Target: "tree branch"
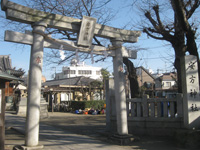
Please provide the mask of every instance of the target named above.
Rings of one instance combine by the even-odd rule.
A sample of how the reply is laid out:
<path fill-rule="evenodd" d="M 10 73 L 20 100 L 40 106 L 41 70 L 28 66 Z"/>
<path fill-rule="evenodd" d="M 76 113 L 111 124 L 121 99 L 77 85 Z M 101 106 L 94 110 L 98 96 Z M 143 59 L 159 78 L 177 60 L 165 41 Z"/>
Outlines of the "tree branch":
<path fill-rule="evenodd" d="M 190 10 L 188 11 L 186 8 L 185 6 L 185 8 L 187 19 L 188 19 L 192 16 L 195 11 L 200 5 L 200 1 L 199 0 L 195 0 L 194 4 L 192 5 Z M 187 5 L 187 4 L 186 3 L 186 5 Z"/>
<path fill-rule="evenodd" d="M 84 6 L 84 7 L 86 10 L 88 14 L 89 17 L 91 14 L 88 9 L 84 1 L 85 0 L 81 0 Z"/>
<path fill-rule="evenodd" d="M 162 40 L 166 40 L 162 37 L 159 37 L 155 36 L 149 32 L 148 31 L 146 28 L 142 30 L 144 31 L 143 32 L 147 34 L 149 36 L 155 39 Z"/>
<path fill-rule="evenodd" d="M 157 29 L 158 27 L 157 28 L 157 23 L 152 17 L 149 11 L 148 10 L 145 14 L 146 18 L 150 21 L 154 28 Z"/>
<path fill-rule="evenodd" d="M 97 44 L 97 45 L 102 46 L 103 46 L 99 40 L 94 36 L 94 38 L 93 38 Z"/>
<path fill-rule="evenodd" d="M 158 23 L 160 30 L 165 30 L 162 23 L 160 19 L 159 10 L 159 6 L 157 5 L 153 7 L 154 12 L 155 12 Z"/>
<path fill-rule="evenodd" d="M 183 30 L 185 31 L 189 30 L 190 26 L 187 19 L 184 9 L 184 5 L 183 1 L 179 0 L 171 0 L 172 4 L 173 3 L 175 11 L 176 11 L 176 14 L 175 14 L 178 20 L 178 23 L 179 21 L 181 25 Z"/>

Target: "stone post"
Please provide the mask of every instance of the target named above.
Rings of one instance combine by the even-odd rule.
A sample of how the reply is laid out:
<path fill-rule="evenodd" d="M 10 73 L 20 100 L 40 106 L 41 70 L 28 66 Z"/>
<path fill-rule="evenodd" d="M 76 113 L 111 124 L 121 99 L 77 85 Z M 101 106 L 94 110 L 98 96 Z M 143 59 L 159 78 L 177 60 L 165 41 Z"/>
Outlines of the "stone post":
<path fill-rule="evenodd" d="M 123 71 L 123 66 L 122 49 L 122 45 L 123 43 L 121 39 L 114 39 L 112 40 L 111 40 L 113 47 L 116 47 L 115 52 L 115 57 L 113 57 L 114 78 L 115 96 L 116 108 L 117 126 L 117 134 L 122 135 L 128 135 L 128 128 L 127 119 L 126 102 L 125 84 L 125 79 Z"/>
<path fill-rule="evenodd" d="M 4 150 L 5 138 L 5 83 L 4 81 L 0 83 L 0 149 L 3 150 Z"/>
<path fill-rule="evenodd" d="M 111 112 L 110 103 L 110 97 L 109 84 L 109 80 L 105 80 L 105 88 L 106 94 L 105 92 L 106 100 L 106 130 L 109 131 L 110 131 L 111 127 L 110 129 L 110 118 L 111 114 L 110 110 Z"/>
<path fill-rule="evenodd" d="M 181 60 L 181 64 L 182 70 L 181 68 L 182 78 L 183 97 L 183 115 L 184 127 L 190 129 L 195 129 L 200 127 L 200 106 L 199 87 L 199 82 L 198 65 L 198 61 L 196 56 L 192 55 L 190 55 L 183 57 Z"/>
<path fill-rule="evenodd" d="M 26 128 L 26 132 L 25 145 L 29 147 L 31 147 L 38 146 L 39 142 L 39 126 L 40 112 L 40 108 L 41 88 L 41 80 L 42 74 L 43 54 L 43 49 L 44 37 L 40 34 L 43 34 L 47 25 L 44 23 L 36 23 L 32 25 L 33 29 L 33 43 L 31 49 L 30 63 L 29 70 L 29 79 L 28 84 L 29 82 L 28 93 L 27 109 Z"/>

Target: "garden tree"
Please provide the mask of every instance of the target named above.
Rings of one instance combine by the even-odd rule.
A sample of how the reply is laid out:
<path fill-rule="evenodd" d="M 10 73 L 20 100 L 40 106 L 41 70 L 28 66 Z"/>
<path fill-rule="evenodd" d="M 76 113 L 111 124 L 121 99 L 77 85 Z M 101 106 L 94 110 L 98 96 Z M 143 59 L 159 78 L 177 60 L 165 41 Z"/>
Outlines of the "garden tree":
<path fill-rule="evenodd" d="M 97 18 L 97 23 L 102 24 L 104 25 L 109 23 L 114 16 L 115 15 L 112 11 L 112 9 L 107 7 L 107 4 L 112 0 L 97 0 L 99 1 L 93 0 L 36 0 L 28 1 L 30 0 L 25 0 L 27 6 L 46 12 L 58 14 L 65 16 L 81 19 L 82 19 L 83 16 L 88 16 L 92 17 Z M 75 56 L 75 52 L 65 51 L 65 59 L 63 60 L 60 59 L 60 55 L 59 51 L 52 50 L 51 52 L 45 53 L 45 60 L 51 63 L 57 64 L 61 64 L 67 61 L 68 61 L 72 60 L 70 59 Z M 47 27 L 47 32 L 53 37 L 55 36 L 60 39 L 65 39 L 73 41 L 76 41 L 77 39 L 78 34 L 73 32 L 55 29 L 48 29 Z M 102 46 L 105 42 L 102 43 L 100 39 L 94 36 L 93 40 L 93 44 L 100 45 Z M 87 59 L 91 56 L 89 54 L 79 53 L 79 59 L 82 60 Z"/>
<path fill-rule="evenodd" d="M 92 99 L 90 100 L 93 100 L 93 98 L 92 94 L 94 94 L 96 90 L 97 92 L 97 90 L 100 92 L 98 92 L 101 96 L 101 90 L 103 87 L 103 82 L 101 81 L 95 80 L 91 82 L 90 81 L 89 88 L 89 92 L 90 96 Z"/>
<path fill-rule="evenodd" d="M 200 9 L 199 10 L 200 0 L 181 0 L 155 1 L 143 0 L 141 1 L 134 1 L 134 4 L 139 3 L 144 8 L 141 8 L 146 19 L 141 25 L 143 32 L 147 34 L 148 36 L 158 40 L 164 40 L 170 43 L 174 50 L 175 54 L 175 58 L 174 65 L 177 70 L 178 78 L 178 88 L 179 92 L 182 92 L 181 79 L 181 69 L 180 58 L 184 56 L 188 52 L 189 54 L 197 56 L 198 61 L 200 56 L 198 54 L 196 41 L 197 35 L 197 30 L 199 26 L 199 19 L 198 21 L 199 16 L 196 16 Z M 145 9 L 144 6 L 146 4 L 148 5 Z M 168 9 L 166 10 L 166 8 L 170 8 Z M 164 13 L 165 9 L 166 12 Z M 199 71 L 200 73 L 200 68 Z"/>
<path fill-rule="evenodd" d="M 101 72 L 103 80 L 104 81 L 109 79 L 110 75 L 109 71 L 107 69 L 103 68 L 102 67 Z"/>
<path fill-rule="evenodd" d="M 103 97 L 105 100 L 105 92 L 106 88 L 105 85 L 106 87 L 105 83 L 107 79 L 108 80 L 110 76 L 110 74 L 108 70 L 104 68 L 101 69 L 101 73 L 103 80 L 103 88 L 104 94 L 103 92 Z"/>

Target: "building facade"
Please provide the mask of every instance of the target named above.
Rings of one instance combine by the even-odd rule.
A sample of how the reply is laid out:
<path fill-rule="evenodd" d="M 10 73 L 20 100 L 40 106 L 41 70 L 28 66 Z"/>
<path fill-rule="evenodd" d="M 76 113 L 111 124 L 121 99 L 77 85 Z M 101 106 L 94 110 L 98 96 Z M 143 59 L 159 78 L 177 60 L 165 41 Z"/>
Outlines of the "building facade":
<path fill-rule="evenodd" d="M 136 68 L 137 77 L 138 81 L 139 89 L 140 87 L 140 92 L 142 92 L 142 94 L 147 94 L 151 97 L 166 97 L 170 98 L 175 96 L 176 95 L 178 90 L 177 85 L 177 76 L 175 72 L 172 72 L 160 74 L 151 74 L 148 70 L 141 66 L 141 67 Z"/>
<path fill-rule="evenodd" d="M 101 70 L 103 68 L 99 67 L 96 67 L 85 65 L 85 63 L 83 62 L 78 63 L 76 59 L 73 59 L 71 62 L 70 66 L 66 67 L 64 67 L 62 68 L 62 72 L 60 73 L 56 73 L 55 77 L 55 81 L 56 80 L 67 78 L 78 77 L 82 76 L 92 78 L 90 79 L 100 80 L 102 79 Z"/>
<path fill-rule="evenodd" d="M 150 97 L 154 97 L 155 93 L 154 94 L 155 90 L 154 92 L 155 84 L 155 76 L 152 75 L 149 71 L 150 70 L 148 70 L 141 66 L 141 67 L 136 68 L 136 71 L 138 83 L 139 88 L 142 95 L 144 94 L 148 94 Z"/>
<path fill-rule="evenodd" d="M 176 95 L 178 91 L 177 85 L 176 81 L 177 83 L 177 76 L 175 72 L 171 72 L 169 73 L 165 73 L 161 76 L 157 78 L 156 77 L 155 84 L 155 96 L 160 97 L 166 97 L 170 98 L 175 96 Z"/>

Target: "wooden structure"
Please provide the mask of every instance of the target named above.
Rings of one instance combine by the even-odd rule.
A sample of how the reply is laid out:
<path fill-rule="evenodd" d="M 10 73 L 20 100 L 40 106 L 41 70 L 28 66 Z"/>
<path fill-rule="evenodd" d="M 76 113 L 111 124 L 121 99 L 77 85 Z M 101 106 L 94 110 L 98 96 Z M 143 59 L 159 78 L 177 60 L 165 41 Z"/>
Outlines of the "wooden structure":
<path fill-rule="evenodd" d="M 4 150 L 4 146 L 5 134 L 5 86 L 7 82 L 14 80 L 20 80 L 14 76 L 8 74 L 3 72 L 0 72 L 0 149 L 3 150 Z"/>
<path fill-rule="evenodd" d="M 46 99 L 49 104 L 49 110 L 52 110 L 53 112 L 52 106 L 57 104 L 58 105 L 62 104 L 66 104 L 69 106 L 70 101 L 74 100 L 78 101 L 87 100 L 94 100 L 93 97 L 94 92 L 98 92 L 101 98 L 104 96 L 100 94 L 103 94 L 103 87 L 92 86 L 92 82 L 93 83 L 97 82 L 100 83 L 102 82 L 86 77 L 80 76 L 78 77 L 67 78 L 63 79 L 55 80 L 46 81 L 46 82 L 42 84 L 44 88 L 43 91 L 44 94 Z M 52 99 L 54 99 L 53 104 L 52 103 Z"/>
<path fill-rule="evenodd" d="M 7 73 L 16 77 L 21 77 L 24 73 L 25 72 L 21 69 L 19 69 L 17 70 L 12 68 L 11 60 L 9 56 L 10 55 L 0 55 L 0 71 Z M 5 96 L 13 96 L 13 86 L 15 83 L 6 82 L 5 85 L 6 83 L 5 90 Z"/>

